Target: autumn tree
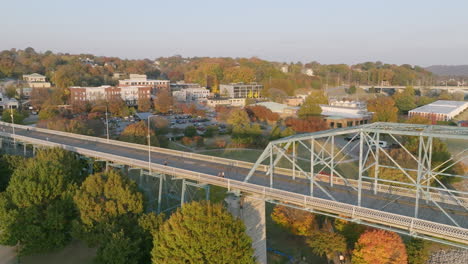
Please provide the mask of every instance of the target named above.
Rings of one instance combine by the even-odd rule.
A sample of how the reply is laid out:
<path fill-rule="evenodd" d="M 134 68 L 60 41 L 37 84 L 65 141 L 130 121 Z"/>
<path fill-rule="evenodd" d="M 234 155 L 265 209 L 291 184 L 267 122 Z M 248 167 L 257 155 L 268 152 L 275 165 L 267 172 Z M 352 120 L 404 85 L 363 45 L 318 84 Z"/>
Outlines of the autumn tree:
<path fill-rule="evenodd" d="M 258 105 L 252 105 L 254 106 L 249 106 L 245 108 L 245 110 L 249 116 L 252 121 L 274 122 L 279 120 L 279 114 L 275 113 L 274 113 L 269 109 L 264 106 Z"/>
<path fill-rule="evenodd" d="M 328 99 L 324 92 L 320 91 L 314 91 L 305 99 L 304 103 L 303 103 L 298 111 L 298 116 L 301 118 L 306 118 L 310 116 L 316 116 L 320 115 L 322 111 L 320 105 L 321 104 L 326 104 L 328 103 Z"/>
<path fill-rule="evenodd" d="M 395 105 L 395 101 L 392 98 L 388 97 L 379 97 L 368 101 L 367 105 L 368 111 L 373 112 L 373 116 L 372 121 L 375 122 L 396 122 L 398 117 L 397 112 L 398 114 L 398 109 Z"/>
<path fill-rule="evenodd" d="M 140 98 L 138 101 L 138 111 L 141 112 L 147 112 L 151 110 L 152 106 L 152 104 L 150 98 Z"/>
<path fill-rule="evenodd" d="M 361 235 L 356 244 L 352 254 L 352 264 L 394 264 L 407 263 L 407 254 L 405 246 L 400 236 L 396 233 L 382 230 L 369 230 Z"/>
<path fill-rule="evenodd" d="M 71 197 L 75 187 L 83 178 L 83 167 L 80 160 L 73 154 L 61 149 L 55 148 L 38 151 L 36 156 L 15 169 L 6 191 L 0 194 L 0 240 L 0 244 L 14 246 L 19 245 L 19 251 L 22 256 L 36 253 L 48 252 L 64 247 L 71 239 L 71 222 L 75 216 L 75 210 Z"/>
<path fill-rule="evenodd" d="M 146 121 L 139 121 L 141 122 L 134 123 L 127 126 L 122 132 L 119 137 L 120 140 L 139 144 L 148 144 L 148 127 L 145 122 Z M 151 145 L 154 146 L 159 146 L 158 139 L 155 134 L 153 130 L 150 129 L 149 134 L 150 132 Z"/>
<path fill-rule="evenodd" d="M 220 204 L 213 204 L 204 201 L 202 202 L 194 202 L 184 205 L 171 215 L 169 219 L 163 223 L 159 231 L 155 236 L 154 241 L 154 247 L 152 251 L 153 263 L 236 263 L 255 263 L 250 237 L 245 232 L 245 227 L 241 220 L 235 218 Z"/>
<path fill-rule="evenodd" d="M 327 123 L 321 118 L 319 117 L 310 116 L 305 118 L 301 119 L 290 117 L 288 117 L 285 121 L 285 125 L 292 128 L 294 131 L 298 133 L 313 132 L 325 130 L 329 128 Z"/>
<path fill-rule="evenodd" d="M 314 214 L 306 211 L 293 208 L 281 205 L 276 205 L 273 210 L 271 217 L 274 222 L 290 231 L 292 233 L 296 235 L 304 236 L 308 236 L 312 235 L 313 231 L 317 228 Z"/>
<path fill-rule="evenodd" d="M 255 81 L 255 73 L 253 69 L 246 67 L 230 67 L 232 68 L 228 68 L 223 71 L 223 82 L 226 83 L 235 83 L 242 82 L 247 83 Z"/>
<path fill-rule="evenodd" d="M 129 110 L 126 104 L 121 97 L 114 96 L 116 97 L 111 97 L 108 102 L 108 108 L 109 112 L 116 116 L 123 117 L 128 116 L 129 114 Z"/>
<path fill-rule="evenodd" d="M 171 95 L 169 90 L 164 89 L 160 90 L 159 90 L 156 96 L 156 98 L 154 102 L 154 108 L 160 113 L 166 114 L 167 113 L 171 110 L 172 110 L 173 104 L 173 99 Z"/>

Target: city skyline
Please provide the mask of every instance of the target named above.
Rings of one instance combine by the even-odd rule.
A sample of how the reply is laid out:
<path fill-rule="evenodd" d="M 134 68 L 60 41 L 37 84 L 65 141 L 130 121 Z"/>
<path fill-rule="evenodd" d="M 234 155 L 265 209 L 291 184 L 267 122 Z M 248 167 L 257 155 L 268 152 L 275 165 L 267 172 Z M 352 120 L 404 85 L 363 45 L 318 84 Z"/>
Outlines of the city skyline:
<path fill-rule="evenodd" d="M 317 61 L 324 64 L 339 63 L 353 64 L 368 61 L 380 61 L 392 64 L 408 64 L 426 66 L 438 64 L 445 65 L 468 64 L 468 38 L 465 33 L 468 22 L 463 16 L 468 7 L 468 3 L 461 1 L 451 1 L 450 5 L 435 1 L 394 1 L 390 3 L 367 1 L 328 3 L 297 1 L 288 5 L 277 1 L 262 1 L 237 3 L 218 3 L 214 1 L 168 3 L 164 2 L 138 1 L 131 4 L 120 1 L 102 1 L 98 3 L 86 0 L 78 3 L 63 3 L 59 1 L 50 0 L 39 3 L 29 2 L 24 10 L 24 3 L 9 2 L 3 5 L 10 11 L 4 14 L 5 26 L 0 28 L 0 35 L 9 36 L 0 42 L 0 49 L 33 47 L 38 51 L 50 51 L 68 53 L 89 53 L 100 56 L 112 56 L 132 59 L 165 57 L 179 54 L 185 57 L 257 57 L 268 60 L 286 62 L 304 62 Z M 20 11 L 23 16 L 17 16 Z"/>

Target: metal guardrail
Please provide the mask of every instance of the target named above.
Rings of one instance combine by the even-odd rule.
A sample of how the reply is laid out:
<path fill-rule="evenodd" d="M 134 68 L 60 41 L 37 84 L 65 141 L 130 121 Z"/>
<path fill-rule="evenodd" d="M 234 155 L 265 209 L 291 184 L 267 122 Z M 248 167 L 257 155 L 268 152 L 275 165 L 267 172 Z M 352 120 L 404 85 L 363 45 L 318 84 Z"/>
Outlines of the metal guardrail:
<path fill-rule="evenodd" d="M 230 189 L 234 189 L 257 195 L 265 199 L 272 199 L 310 209 L 339 215 L 371 223 L 381 224 L 409 231 L 409 232 L 423 234 L 468 245 L 468 229 L 443 224 L 401 215 L 357 206 L 291 192 L 239 181 L 202 173 L 196 173 L 188 170 L 152 163 L 152 170 L 162 173 L 223 187 Z M 86 149 L 18 135 L 16 134 L 15 139 L 25 142 L 52 147 L 58 147 L 87 156 L 103 159 L 130 166 L 142 168 L 147 168 L 148 162 Z M 0 133 L 3 136 L 13 136 L 9 133 Z"/>
<path fill-rule="evenodd" d="M 107 139 L 103 138 L 72 133 L 41 128 L 40 128 L 8 123 L 0 121 L 0 125 L 8 126 L 23 129 L 68 137 L 76 139 L 82 139 L 95 142 L 120 146 L 147 151 L 149 146 L 122 141 Z M 251 169 L 253 167 L 254 163 L 223 158 L 194 153 L 175 150 L 151 146 L 151 151 L 158 153 L 210 162 L 243 168 Z M 379 192 L 413 198 L 417 197 L 416 196 L 415 192 L 401 187 L 382 184 L 378 184 L 377 189 Z M 458 202 L 445 195 L 438 192 L 429 191 L 431 199 L 435 201 L 454 205 L 458 205 Z M 275 168 L 275 172 L 288 176 L 293 176 L 293 170 L 284 168 Z M 323 174 L 315 174 L 318 181 L 329 183 L 330 179 L 329 175 Z M 362 189 L 367 190 L 373 190 L 375 184 L 368 182 L 362 182 Z M 332 182 L 335 184 L 346 186 L 346 183 L 337 177 L 335 177 Z M 468 197 L 458 197 L 459 201 L 466 207 L 468 207 Z M 357 189 L 358 186 L 358 180 L 348 179 L 349 184 Z M 259 165 L 258 170 L 266 173 L 268 169 L 268 165 Z M 294 176 L 296 177 L 305 179 L 307 177 L 296 171 Z"/>

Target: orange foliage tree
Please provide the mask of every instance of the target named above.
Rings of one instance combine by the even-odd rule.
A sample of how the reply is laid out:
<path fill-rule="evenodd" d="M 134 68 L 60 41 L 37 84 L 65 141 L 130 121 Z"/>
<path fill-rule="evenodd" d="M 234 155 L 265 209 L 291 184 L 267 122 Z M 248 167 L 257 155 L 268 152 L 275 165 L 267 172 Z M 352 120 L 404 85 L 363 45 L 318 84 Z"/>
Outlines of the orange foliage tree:
<path fill-rule="evenodd" d="M 276 205 L 271 215 L 272 219 L 278 224 L 289 230 L 296 235 L 306 236 L 310 236 L 316 226 L 315 220 L 315 216 L 311 213 L 305 211 L 284 206 L 280 205 Z"/>
<path fill-rule="evenodd" d="M 396 233 L 382 230 L 369 230 L 362 234 L 356 244 L 352 254 L 352 264 L 396 264 L 407 263 L 407 254 L 405 246 L 400 236 Z"/>
<path fill-rule="evenodd" d="M 252 105 L 254 106 L 249 106 L 245 108 L 246 111 L 252 121 L 268 121 L 273 122 L 279 120 L 279 115 L 276 113 L 274 113 L 269 109 L 264 106 L 256 105 Z"/>
<path fill-rule="evenodd" d="M 299 133 L 308 132 L 314 132 L 328 129 L 328 125 L 327 124 L 324 120 L 319 117 L 308 117 L 304 119 L 301 119 L 289 117 L 285 121 L 286 126 L 290 127 L 295 131 Z"/>

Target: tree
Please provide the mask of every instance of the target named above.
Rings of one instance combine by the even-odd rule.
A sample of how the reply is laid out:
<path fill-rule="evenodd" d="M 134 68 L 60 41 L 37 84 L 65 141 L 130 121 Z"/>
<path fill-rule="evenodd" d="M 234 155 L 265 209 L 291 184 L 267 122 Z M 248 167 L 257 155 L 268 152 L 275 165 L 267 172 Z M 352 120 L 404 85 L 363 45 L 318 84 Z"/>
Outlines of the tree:
<path fill-rule="evenodd" d="M 187 126 L 184 130 L 184 136 L 189 137 L 193 137 L 197 135 L 197 131 L 195 127 L 193 126 Z"/>
<path fill-rule="evenodd" d="M 140 98 L 138 101 L 138 111 L 141 112 L 147 112 L 151 110 L 151 106 L 152 107 L 150 98 Z"/>
<path fill-rule="evenodd" d="M 2 120 L 3 122 L 12 123 L 11 113 L 12 114 L 13 112 L 13 123 L 18 124 L 22 124 L 26 116 L 22 113 L 20 112 L 16 109 L 7 109 L 3 111 L 2 116 Z"/>
<path fill-rule="evenodd" d="M 141 122 L 134 123 L 127 126 L 122 132 L 119 137 L 120 140 L 139 144 L 148 144 L 148 128 L 145 122 L 146 121 L 139 121 Z M 149 133 L 150 133 L 151 145 L 154 146 L 159 146 L 159 141 L 153 130 L 150 130 Z"/>
<path fill-rule="evenodd" d="M 139 192 L 135 182 L 121 175 L 115 171 L 112 170 L 106 173 L 97 173 L 89 176 L 84 182 L 73 198 L 78 209 L 79 213 L 79 220 L 75 225 L 75 232 L 91 246 L 98 246 L 97 255 L 95 261 L 98 263 L 140 263 L 149 261 L 149 256 L 151 240 L 149 237 L 160 219 L 151 215 L 144 215 L 143 195 Z"/>
<path fill-rule="evenodd" d="M 368 101 L 368 102 L 367 106 L 369 111 L 374 113 L 373 116 L 372 121 L 375 122 L 396 122 L 398 117 L 397 112 L 398 114 L 398 109 L 399 108 L 395 107 L 395 102 L 392 98 L 388 97 L 379 97 Z"/>
<path fill-rule="evenodd" d="M 303 119 L 301 119 L 289 117 L 285 120 L 285 125 L 293 129 L 295 132 L 300 133 L 309 132 L 313 132 L 325 130 L 329 128 L 327 123 L 321 118 L 319 117 L 310 116 Z"/>
<path fill-rule="evenodd" d="M 171 216 L 167 221 L 163 223 L 159 231 L 155 236 L 154 241 L 154 247 L 152 251 L 153 263 L 251 263 L 255 263 L 250 237 L 246 234 L 244 225 L 240 220 L 235 218 L 220 204 L 214 204 L 204 202 L 194 202 L 184 205 L 175 212 Z"/>
<path fill-rule="evenodd" d="M 429 248 L 431 244 L 429 241 L 421 239 L 413 238 L 412 238 L 406 243 L 406 247 L 408 258 L 408 263 L 411 264 L 425 264 L 429 261 L 430 253 Z"/>
<path fill-rule="evenodd" d="M 311 235 L 305 242 L 312 248 L 312 253 L 322 256 L 326 256 L 329 260 L 333 259 L 334 253 L 345 252 L 346 250 L 346 240 L 341 234 L 327 231 L 325 230 L 315 230 Z"/>
<path fill-rule="evenodd" d="M 244 110 L 240 109 L 235 109 L 231 111 L 229 116 L 227 120 L 227 123 L 233 126 L 233 131 L 237 131 L 233 133 L 240 133 L 247 128 L 250 127 L 250 120 L 247 114 Z"/>
<path fill-rule="evenodd" d="M 9 155 L 0 155 L 0 192 L 1 192 L 5 191 L 9 183 L 10 179 L 11 176 L 15 169 L 23 165 L 26 161 L 26 159 L 21 156 Z"/>
<path fill-rule="evenodd" d="M 171 109 L 172 111 L 173 103 L 173 99 L 171 95 L 169 90 L 163 89 L 159 90 L 156 96 L 156 98 L 154 102 L 154 108 L 160 113 L 164 113 L 162 114 L 168 113 Z"/>
<path fill-rule="evenodd" d="M 116 116 L 124 117 L 129 115 L 129 110 L 126 104 L 122 99 L 121 97 L 114 96 L 109 99 L 108 106 L 109 112 Z"/>
<path fill-rule="evenodd" d="M 280 205 L 276 205 L 271 215 L 272 220 L 281 226 L 287 229 L 292 233 L 296 235 L 304 236 L 308 236 L 312 235 L 314 228 L 316 228 L 315 217 L 312 213 L 305 211 L 285 206 Z"/>
<path fill-rule="evenodd" d="M 20 245 L 19 252 L 23 255 L 52 251 L 64 247 L 71 239 L 70 233 L 71 227 L 71 222 L 75 216 L 75 211 L 71 197 L 75 184 L 80 183 L 83 176 L 82 166 L 80 161 L 74 154 L 60 149 L 55 148 L 38 151 L 36 156 L 28 161 L 22 166 L 16 168 L 12 176 L 6 191 L 0 194 L 0 240 L 0 244 L 12 246 Z"/>
<path fill-rule="evenodd" d="M 328 103 L 328 99 L 326 95 L 321 91 L 314 91 L 308 96 L 298 111 L 298 114 L 299 118 L 306 118 L 310 116 L 315 116 L 320 115 L 322 111 L 320 105 L 318 104 L 326 104 Z"/>
<path fill-rule="evenodd" d="M 407 254 L 405 246 L 400 236 L 396 233 L 382 230 L 369 230 L 362 234 L 356 244 L 352 254 L 352 264 L 394 264 L 407 263 Z"/>
<path fill-rule="evenodd" d="M 225 83 L 236 83 L 240 82 L 249 83 L 255 81 L 255 72 L 251 68 L 245 67 L 233 67 L 224 70 L 223 75 L 224 76 L 223 81 Z M 252 98 L 253 96 L 249 97 Z"/>
<path fill-rule="evenodd" d="M 355 94 L 357 90 L 357 89 L 355 85 L 352 85 L 352 87 L 351 85 L 347 91 L 348 94 Z"/>

